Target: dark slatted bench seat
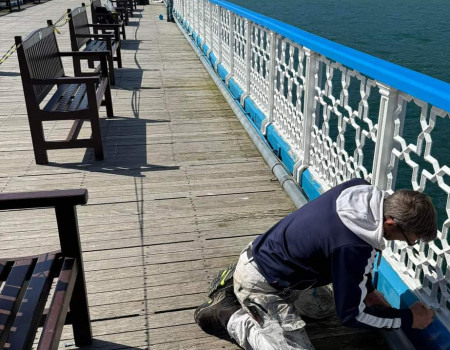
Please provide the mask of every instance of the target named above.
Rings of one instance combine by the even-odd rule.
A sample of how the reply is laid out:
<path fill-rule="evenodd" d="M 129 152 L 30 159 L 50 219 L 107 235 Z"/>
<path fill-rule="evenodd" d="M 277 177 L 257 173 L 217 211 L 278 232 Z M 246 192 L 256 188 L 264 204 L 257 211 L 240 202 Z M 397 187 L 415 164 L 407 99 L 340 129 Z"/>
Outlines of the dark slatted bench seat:
<path fill-rule="evenodd" d="M 86 11 L 86 7 L 82 6 L 68 11 L 69 21 L 69 26 L 71 41 L 71 46 L 73 51 L 90 52 L 106 51 L 110 52 L 108 59 L 108 66 L 110 81 L 113 86 L 115 84 L 114 65 L 114 61 L 117 61 L 118 68 L 122 68 L 122 64 L 120 42 L 119 24 L 89 24 Z M 98 30 L 105 31 L 112 30 L 113 34 L 110 33 L 94 34 L 90 32 L 90 28 L 94 28 Z M 81 62 L 75 58 L 74 63 L 74 68 L 77 73 L 81 68 Z M 93 62 L 96 60 L 90 60 L 90 68 L 94 67 Z"/>
<path fill-rule="evenodd" d="M 126 36 L 125 25 L 128 24 L 128 15 L 125 22 L 125 15 L 121 8 L 119 9 L 114 9 L 114 13 L 106 8 L 107 7 L 102 6 L 101 0 L 93 0 L 91 4 L 91 9 L 92 23 L 97 24 L 118 24 L 120 27 L 120 33 L 122 36 L 123 40 L 126 40 Z M 98 33 L 98 29 L 94 27 L 94 33 L 96 34 Z M 86 6 L 83 3 L 82 6 Z"/>
<path fill-rule="evenodd" d="M 91 345 L 92 337 L 78 227 L 76 212 L 76 205 L 87 204 L 87 189 L 57 191 L 20 193 L 0 193 L 0 210 L 4 210 L 55 207 L 61 250 L 32 257 L 23 257 L 12 259 L 0 260 L 0 283 L 1 287 L 0 300 L 0 349 L 17 350 L 27 350 L 32 348 L 34 342 L 39 341 L 37 350 L 57 350 L 64 324 L 69 320 L 72 325 L 76 346 Z M 45 309 L 54 281 L 56 284 L 49 308 Z M 44 326 L 39 339 L 35 339 L 38 328 Z M 15 215 L 13 210 L 10 215 Z"/>
<path fill-rule="evenodd" d="M 108 117 L 113 117 L 113 110 L 110 87 L 108 79 L 107 60 L 108 52 L 60 52 L 57 43 L 53 27 L 39 29 L 33 32 L 22 41 L 22 37 L 16 37 L 17 50 L 33 146 L 37 165 L 48 163 L 47 150 L 54 149 L 94 147 L 95 159 L 99 160 L 103 159 L 103 150 L 99 116 L 99 107 L 105 104 Z M 76 77 L 66 77 L 61 57 L 70 56 L 78 60 L 100 59 L 101 65 L 98 71 L 93 73 L 84 73 L 79 70 L 75 71 Z M 42 122 L 54 120 L 75 120 L 66 140 L 46 141 Z M 77 139 L 84 121 L 90 121 L 93 135 L 88 139 Z M 44 107 L 40 106 L 44 99 L 48 100 Z"/>

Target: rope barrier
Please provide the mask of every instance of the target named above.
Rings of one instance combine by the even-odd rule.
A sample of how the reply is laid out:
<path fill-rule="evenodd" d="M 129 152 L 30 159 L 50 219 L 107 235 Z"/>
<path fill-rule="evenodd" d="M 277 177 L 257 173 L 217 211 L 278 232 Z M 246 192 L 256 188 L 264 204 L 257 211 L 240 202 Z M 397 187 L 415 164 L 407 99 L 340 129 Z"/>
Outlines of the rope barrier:
<path fill-rule="evenodd" d="M 21 44 L 18 46 L 15 44 L 13 44 L 9 50 L 4 54 L 0 60 L 0 65 L 4 63 L 18 48 Z"/>
<path fill-rule="evenodd" d="M 54 30 L 57 34 L 61 34 L 61 31 L 57 28 L 60 28 L 66 25 L 70 20 L 69 15 L 73 12 L 71 11 L 64 13 L 52 26 Z M 22 44 L 17 45 L 13 44 L 9 50 L 0 58 L 0 65 L 4 63 L 9 57 L 17 51 L 17 50 Z M 93 0 L 90 0 L 89 4 L 85 6 L 87 8 L 91 6 L 92 6 Z M 58 23 L 63 22 L 62 25 Z"/>

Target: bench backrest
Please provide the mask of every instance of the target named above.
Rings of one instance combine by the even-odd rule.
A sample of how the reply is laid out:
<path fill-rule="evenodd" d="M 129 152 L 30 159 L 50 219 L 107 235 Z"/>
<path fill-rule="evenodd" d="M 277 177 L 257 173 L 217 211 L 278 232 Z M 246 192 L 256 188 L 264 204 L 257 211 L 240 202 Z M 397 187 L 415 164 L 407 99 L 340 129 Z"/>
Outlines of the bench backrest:
<path fill-rule="evenodd" d="M 108 11 L 106 7 L 102 6 L 102 4 L 100 0 L 93 0 L 91 4 L 91 9 L 92 21 L 93 23 L 110 24 L 114 24 L 115 22 L 113 18 L 111 13 Z"/>
<path fill-rule="evenodd" d="M 46 27 L 34 31 L 27 36 L 23 41 L 21 36 L 14 37 L 18 47 L 17 51 L 24 92 L 27 103 L 32 102 L 39 105 L 55 84 L 45 85 L 31 85 L 31 79 L 59 78 L 65 74 L 54 30 L 52 27 Z"/>
<path fill-rule="evenodd" d="M 86 11 L 86 7 L 82 6 L 83 7 L 78 7 L 72 10 L 68 10 L 69 14 L 69 27 L 71 38 L 72 51 L 77 51 L 84 45 L 92 39 L 89 38 L 82 38 L 76 37 L 77 34 L 81 34 L 90 35 L 90 30 L 88 24 L 88 19 Z"/>

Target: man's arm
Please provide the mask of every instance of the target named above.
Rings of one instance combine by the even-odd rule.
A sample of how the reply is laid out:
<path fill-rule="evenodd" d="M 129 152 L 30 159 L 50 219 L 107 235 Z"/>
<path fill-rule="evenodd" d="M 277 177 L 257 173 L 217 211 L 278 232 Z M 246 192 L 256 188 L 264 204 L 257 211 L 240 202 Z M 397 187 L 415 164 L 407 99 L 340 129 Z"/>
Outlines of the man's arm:
<path fill-rule="evenodd" d="M 409 309 L 405 309 L 401 310 L 390 307 L 378 305 L 366 305 L 365 300 L 369 292 L 368 288 L 372 284 L 368 283 L 375 258 L 376 252 L 373 248 L 364 245 L 358 246 L 351 245 L 334 249 L 332 260 L 332 277 L 337 313 L 342 322 L 347 326 L 365 328 L 385 328 L 390 329 L 407 328 L 411 328 L 413 324 L 413 312 Z"/>

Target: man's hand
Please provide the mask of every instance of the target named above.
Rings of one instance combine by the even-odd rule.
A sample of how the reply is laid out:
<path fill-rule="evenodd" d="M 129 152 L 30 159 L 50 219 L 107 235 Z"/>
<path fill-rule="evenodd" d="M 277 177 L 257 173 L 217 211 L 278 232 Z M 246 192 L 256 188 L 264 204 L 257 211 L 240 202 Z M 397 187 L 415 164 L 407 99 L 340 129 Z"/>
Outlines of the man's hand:
<path fill-rule="evenodd" d="M 427 327 L 433 320 L 435 316 L 435 311 L 426 307 L 422 302 L 416 302 L 411 306 L 410 310 L 412 311 L 413 315 L 413 323 L 412 328 L 417 329 L 423 329 Z"/>
<path fill-rule="evenodd" d="M 364 300 L 365 303 L 367 307 L 374 306 L 392 307 L 391 306 L 384 297 L 382 293 L 376 290 L 374 290 L 374 291 L 368 294 Z"/>

